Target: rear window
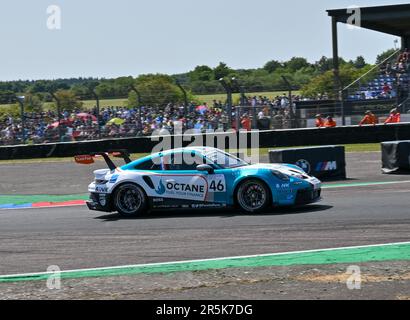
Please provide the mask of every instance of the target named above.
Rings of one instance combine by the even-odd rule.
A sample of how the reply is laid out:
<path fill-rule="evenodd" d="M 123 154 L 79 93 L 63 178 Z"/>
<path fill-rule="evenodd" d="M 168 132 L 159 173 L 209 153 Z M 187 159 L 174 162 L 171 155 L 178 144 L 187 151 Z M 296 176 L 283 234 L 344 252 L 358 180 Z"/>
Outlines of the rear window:
<path fill-rule="evenodd" d="M 135 170 L 150 170 L 157 171 L 161 170 L 161 165 L 159 164 L 154 163 L 153 159 L 149 159 L 139 164 L 134 167 Z"/>

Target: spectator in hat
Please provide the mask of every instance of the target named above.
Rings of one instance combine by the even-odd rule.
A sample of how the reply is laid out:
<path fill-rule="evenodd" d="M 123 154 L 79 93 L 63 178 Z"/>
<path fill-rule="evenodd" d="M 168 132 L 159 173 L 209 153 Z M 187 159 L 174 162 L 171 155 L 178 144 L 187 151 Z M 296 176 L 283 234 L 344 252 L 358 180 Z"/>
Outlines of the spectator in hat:
<path fill-rule="evenodd" d="M 333 118 L 330 116 L 329 115 L 326 119 L 324 127 L 325 126 L 326 128 L 330 128 L 338 126 L 337 125 Z"/>
<path fill-rule="evenodd" d="M 384 123 L 384 124 L 395 123 L 400 123 L 401 119 L 401 115 L 398 111 L 397 108 L 395 108 L 391 110 L 390 115 L 386 120 Z"/>
<path fill-rule="evenodd" d="M 325 127 L 325 122 L 323 118 L 322 119 L 322 115 L 318 114 L 314 117 L 316 118 L 315 124 L 317 128 L 320 128 Z"/>
<path fill-rule="evenodd" d="M 375 115 L 369 110 L 365 112 L 365 114 L 364 118 L 360 121 L 359 126 L 366 125 L 375 125 L 379 123 L 379 121 L 376 115 Z"/>

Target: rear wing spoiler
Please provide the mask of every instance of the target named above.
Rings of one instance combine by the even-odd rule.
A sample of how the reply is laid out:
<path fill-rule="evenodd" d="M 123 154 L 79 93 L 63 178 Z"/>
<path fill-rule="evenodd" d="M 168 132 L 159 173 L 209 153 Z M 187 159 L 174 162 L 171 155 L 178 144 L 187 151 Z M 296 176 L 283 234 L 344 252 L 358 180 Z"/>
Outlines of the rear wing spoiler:
<path fill-rule="evenodd" d="M 83 155 L 78 155 L 74 157 L 76 163 L 80 164 L 84 164 L 88 165 L 94 163 L 94 158 L 99 157 L 103 157 L 110 170 L 115 170 L 117 167 L 113 162 L 110 157 L 111 156 L 118 158 L 122 158 L 125 162 L 127 164 L 131 162 L 129 151 L 122 149 L 119 150 L 110 150 L 107 152 L 95 152 Z"/>

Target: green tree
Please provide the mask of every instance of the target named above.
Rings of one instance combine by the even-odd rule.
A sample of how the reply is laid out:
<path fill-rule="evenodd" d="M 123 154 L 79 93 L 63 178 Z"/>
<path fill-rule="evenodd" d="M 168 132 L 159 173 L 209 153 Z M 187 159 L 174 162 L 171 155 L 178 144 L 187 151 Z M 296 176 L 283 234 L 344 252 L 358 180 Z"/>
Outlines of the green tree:
<path fill-rule="evenodd" d="M 323 94 L 327 93 L 331 98 L 336 98 L 334 87 L 334 75 L 333 71 L 329 71 L 317 76 L 310 81 L 307 85 L 303 86 L 302 90 L 302 94 L 309 97 L 314 98 L 319 94 Z M 364 68 L 359 70 L 351 66 L 346 64 L 340 68 L 340 80 L 343 87 L 347 86 L 357 79 L 363 74 L 369 70 L 370 66 Z"/>
<path fill-rule="evenodd" d="M 301 57 L 293 57 L 288 61 L 284 63 L 285 68 L 292 72 L 295 72 L 303 68 L 306 68 L 310 66 L 310 64 L 305 58 Z"/>
<path fill-rule="evenodd" d="M 271 60 L 264 65 L 263 69 L 269 72 L 269 73 L 273 73 L 274 72 L 279 68 L 283 66 L 279 61 L 275 60 Z"/>
<path fill-rule="evenodd" d="M 69 90 L 65 90 L 59 89 L 55 94 L 58 99 L 59 99 L 60 103 L 60 108 L 61 110 L 65 110 L 69 112 L 71 112 L 78 108 L 81 108 L 83 104 L 81 101 L 79 101 L 75 94 L 71 91 Z M 56 111 L 57 107 L 56 103 L 53 103 L 53 109 Z"/>
<path fill-rule="evenodd" d="M 189 72 L 189 77 L 190 81 L 194 82 L 195 81 L 210 81 L 216 78 L 213 70 L 209 67 L 205 65 L 201 65 L 203 66 L 197 66 L 193 71 Z"/>
<path fill-rule="evenodd" d="M 0 92 L 0 103 L 3 104 L 7 104 L 11 103 L 15 101 L 15 93 L 11 90 L 3 90 L 1 91 Z"/>
<path fill-rule="evenodd" d="M 92 97 L 92 96 L 86 84 L 76 84 L 72 86 L 71 90 L 75 96 L 81 99 L 91 99 Z"/>
<path fill-rule="evenodd" d="M 333 58 L 329 58 L 324 56 L 322 56 L 320 60 L 315 63 L 314 66 L 317 71 L 317 72 L 322 73 L 327 72 L 325 71 L 333 70 Z M 339 57 L 339 66 L 341 66 L 346 65 L 346 61 L 342 58 Z"/>
<path fill-rule="evenodd" d="M 215 81 L 225 77 L 229 75 L 233 70 L 228 67 L 225 63 L 221 62 L 220 62 L 218 66 L 214 68 L 213 72 L 214 72 Z"/>
<path fill-rule="evenodd" d="M 135 86 L 135 80 L 133 77 L 129 76 L 127 77 L 120 77 L 115 79 L 114 81 L 114 85 L 117 97 L 124 97 L 128 96 L 130 89 L 134 84 Z"/>
<path fill-rule="evenodd" d="M 366 62 L 364 57 L 362 56 L 358 56 L 354 62 L 353 63 L 354 67 L 358 69 L 361 69 L 365 67 L 366 66 Z"/>
<path fill-rule="evenodd" d="M 102 81 L 99 85 L 95 87 L 96 92 L 97 92 L 101 99 L 102 98 L 111 98 L 116 97 L 115 93 L 115 89 L 111 83 L 107 81 Z"/>
<path fill-rule="evenodd" d="M 390 56 L 392 56 L 395 52 L 396 50 L 392 48 L 392 49 L 387 50 L 378 55 L 376 59 L 376 64 L 379 64 L 385 60 Z"/>
<path fill-rule="evenodd" d="M 43 111 L 43 102 L 40 96 L 36 94 L 33 94 L 29 93 L 24 95 L 25 96 L 24 103 L 25 111 L 28 112 L 36 112 L 38 113 Z"/>
<path fill-rule="evenodd" d="M 169 103 L 175 103 L 183 101 L 182 93 L 180 89 L 176 85 L 171 77 L 167 75 L 158 74 L 154 75 L 150 74 L 148 75 L 143 75 L 139 76 L 136 80 L 136 87 L 139 92 L 141 96 L 142 102 L 144 105 L 162 107 Z M 136 96 L 134 92 L 129 93 L 128 106 L 134 106 L 137 104 L 136 100 Z"/>

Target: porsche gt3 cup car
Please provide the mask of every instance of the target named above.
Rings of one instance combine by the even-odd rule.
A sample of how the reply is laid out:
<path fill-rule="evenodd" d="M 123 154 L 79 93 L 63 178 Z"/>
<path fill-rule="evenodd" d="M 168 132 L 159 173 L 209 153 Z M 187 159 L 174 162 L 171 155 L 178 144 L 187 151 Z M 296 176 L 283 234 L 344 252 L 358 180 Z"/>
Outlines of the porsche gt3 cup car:
<path fill-rule="evenodd" d="M 118 151 L 113 154 L 124 158 L 126 162 L 125 166 L 117 167 L 109 157 L 109 153 L 76 156 L 76 162 L 86 164 L 93 163 L 93 156 L 103 156 L 110 168 L 94 171 L 95 179 L 89 186 L 90 199 L 87 203 L 89 209 L 106 212 L 117 212 L 126 217 L 142 215 L 150 210 L 176 208 L 197 209 L 231 207 L 238 207 L 248 213 L 259 213 L 270 207 L 303 205 L 316 202 L 321 199 L 321 182 L 314 177 L 308 175 L 298 166 L 287 164 L 249 164 L 234 156 L 218 149 L 206 147 L 187 147 L 189 148 L 176 149 L 150 155 L 132 162 L 125 151 Z"/>

